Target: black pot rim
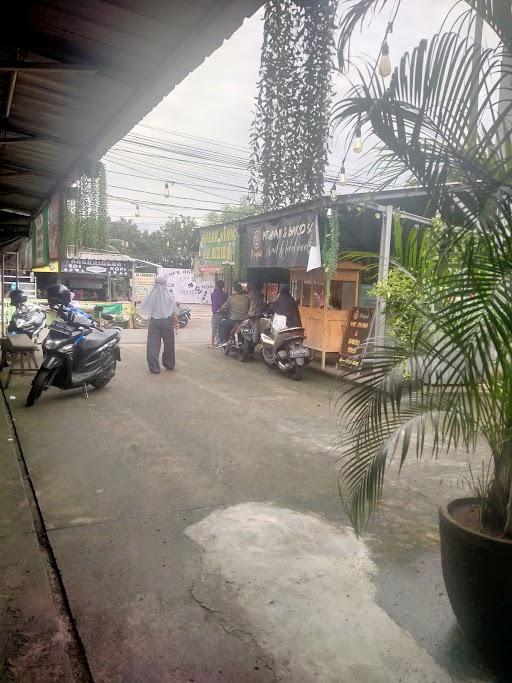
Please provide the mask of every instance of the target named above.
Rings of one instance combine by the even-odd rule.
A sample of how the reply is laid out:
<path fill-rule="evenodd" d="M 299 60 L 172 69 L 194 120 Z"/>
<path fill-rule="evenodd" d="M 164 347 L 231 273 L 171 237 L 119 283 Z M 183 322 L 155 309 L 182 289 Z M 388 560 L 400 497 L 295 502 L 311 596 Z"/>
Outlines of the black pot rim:
<path fill-rule="evenodd" d="M 504 539 L 478 531 L 472 528 L 465 526 L 460 523 L 452 516 L 451 511 L 455 507 L 471 504 L 478 504 L 479 500 L 475 497 L 464 497 L 455 499 L 446 504 L 439 507 L 439 518 L 457 529 L 460 534 L 470 536 L 474 539 L 478 539 L 483 543 L 493 543 L 502 545 L 504 548 L 512 546 L 512 539 Z"/>

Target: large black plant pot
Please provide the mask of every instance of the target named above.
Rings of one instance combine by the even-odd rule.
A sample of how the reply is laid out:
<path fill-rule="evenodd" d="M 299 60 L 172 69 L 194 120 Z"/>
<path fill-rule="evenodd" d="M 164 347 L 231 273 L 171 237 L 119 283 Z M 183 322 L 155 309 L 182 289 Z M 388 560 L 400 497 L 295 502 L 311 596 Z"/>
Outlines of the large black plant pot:
<path fill-rule="evenodd" d="M 439 510 L 442 567 L 445 584 L 452 607 L 459 624 L 465 635 L 489 656 L 498 658 L 509 657 L 512 664 L 512 541 L 492 537 L 462 525 L 453 516 L 454 511 L 466 509 L 477 504 L 474 498 L 464 498 L 455 500 Z"/>

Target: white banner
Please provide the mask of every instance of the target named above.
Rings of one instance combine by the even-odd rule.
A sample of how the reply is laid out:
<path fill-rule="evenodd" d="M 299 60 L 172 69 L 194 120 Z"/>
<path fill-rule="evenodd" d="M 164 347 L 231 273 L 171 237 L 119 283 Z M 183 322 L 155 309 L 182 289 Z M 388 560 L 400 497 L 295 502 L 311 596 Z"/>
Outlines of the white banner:
<path fill-rule="evenodd" d="M 173 294 L 177 303 L 189 304 L 193 303 L 202 304 L 210 304 L 211 300 L 210 296 L 214 289 L 215 285 L 214 281 L 200 281 L 195 279 L 193 272 L 189 269 L 181 269 L 159 268 L 157 273 L 166 277 L 168 287 Z"/>

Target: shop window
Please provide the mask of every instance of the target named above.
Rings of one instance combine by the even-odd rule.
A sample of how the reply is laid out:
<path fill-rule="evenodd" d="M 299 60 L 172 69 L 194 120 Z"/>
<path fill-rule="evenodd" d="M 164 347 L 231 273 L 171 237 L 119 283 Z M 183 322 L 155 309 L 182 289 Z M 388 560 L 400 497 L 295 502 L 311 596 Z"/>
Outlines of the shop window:
<path fill-rule="evenodd" d="M 356 287 L 354 282 L 344 281 L 331 281 L 330 286 L 329 309 L 334 310 L 347 310 L 355 306 Z"/>
<path fill-rule="evenodd" d="M 312 281 L 304 281 L 303 284 L 302 296 L 301 305 L 304 307 L 310 307 L 311 305 L 312 285 Z"/>
<path fill-rule="evenodd" d="M 312 308 L 324 308 L 325 304 L 325 300 L 324 285 L 320 283 L 313 283 L 312 288 Z"/>

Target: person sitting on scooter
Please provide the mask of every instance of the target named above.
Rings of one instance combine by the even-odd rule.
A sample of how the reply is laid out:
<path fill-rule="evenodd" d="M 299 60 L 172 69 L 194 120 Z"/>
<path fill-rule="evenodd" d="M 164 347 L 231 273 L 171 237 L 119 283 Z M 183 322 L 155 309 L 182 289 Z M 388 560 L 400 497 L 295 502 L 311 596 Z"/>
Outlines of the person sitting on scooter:
<path fill-rule="evenodd" d="M 249 295 L 250 305 L 248 313 L 248 317 L 251 319 L 253 327 L 253 344 L 255 345 L 258 343 L 260 335 L 259 322 L 263 315 L 265 303 L 264 295 L 262 289 L 262 284 L 259 282 L 254 282 L 249 284 Z"/>
<path fill-rule="evenodd" d="M 302 326 L 300 313 L 298 305 L 294 298 L 290 294 L 290 289 L 288 284 L 283 284 L 280 288 L 280 293 L 276 300 L 272 306 L 273 313 L 276 314 L 286 316 L 288 328 Z"/>
<path fill-rule="evenodd" d="M 226 302 L 221 308 L 221 312 L 229 311 L 229 318 L 221 320 L 218 326 L 218 332 L 221 344 L 225 343 L 228 339 L 231 331 L 237 322 L 245 320 L 248 316 L 250 301 L 248 296 L 243 293 L 243 287 L 238 283 L 233 286 L 233 294 L 228 298 Z"/>

